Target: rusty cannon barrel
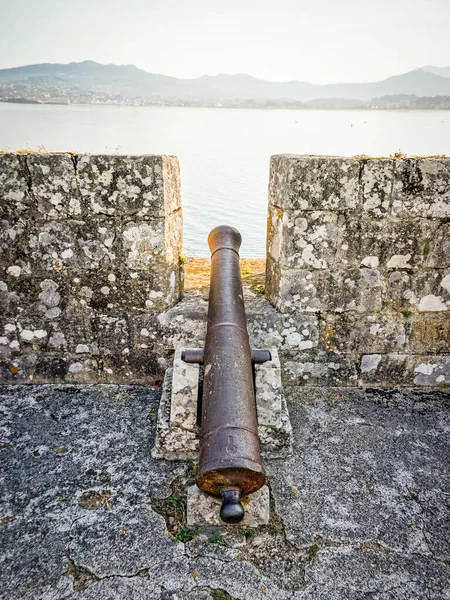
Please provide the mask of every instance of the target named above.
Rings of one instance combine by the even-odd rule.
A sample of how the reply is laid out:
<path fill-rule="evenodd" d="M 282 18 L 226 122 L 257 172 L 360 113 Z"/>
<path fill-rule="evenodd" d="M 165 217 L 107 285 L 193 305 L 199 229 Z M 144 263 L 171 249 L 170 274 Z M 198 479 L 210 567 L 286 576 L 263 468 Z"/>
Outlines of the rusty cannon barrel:
<path fill-rule="evenodd" d="M 203 492 L 223 498 L 220 514 L 222 520 L 227 523 L 236 523 L 244 518 L 244 510 L 241 501 L 242 497 L 261 488 L 266 481 L 261 459 L 252 364 L 252 355 L 247 330 L 239 261 L 239 250 L 242 240 L 240 233 L 230 226 L 218 226 L 209 233 L 208 241 L 211 252 L 211 275 L 207 330 L 203 356 L 204 376 L 201 417 L 200 458 L 197 485 Z M 268 358 L 258 356 L 257 351 L 253 356 L 253 362 L 262 362 Z"/>

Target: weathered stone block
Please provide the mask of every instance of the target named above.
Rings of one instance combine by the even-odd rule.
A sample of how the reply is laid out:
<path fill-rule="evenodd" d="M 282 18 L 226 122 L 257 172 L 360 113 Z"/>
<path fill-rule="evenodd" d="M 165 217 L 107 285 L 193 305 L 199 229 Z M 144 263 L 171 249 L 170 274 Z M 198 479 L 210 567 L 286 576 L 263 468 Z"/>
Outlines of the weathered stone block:
<path fill-rule="evenodd" d="M 98 382 L 105 383 L 115 383 L 129 385 L 136 385 L 140 384 L 149 385 L 161 385 L 163 379 L 166 362 L 161 356 L 157 354 L 151 349 L 143 349 L 124 348 L 123 342 L 115 353 L 108 352 L 103 355 L 100 349 L 100 354 L 96 359 L 99 367 L 98 376 Z"/>
<path fill-rule="evenodd" d="M 78 187 L 75 166 L 75 157 L 70 154 L 30 154 L 26 156 L 26 163 L 30 176 L 30 194 L 36 203 L 34 207 L 38 219 L 57 219 L 80 218 L 84 211 Z"/>
<path fill-rule="evenodd" d="M 268 251 L 272 256 L 282 267 L 293 268 L 327 269 L 333 265 L 335 257 L 339 231 L 337 220 L 337 214 L 325 211 L 295 211 L 284 212 L 277 207 L 270 207 L 267 244 Z"/>
<path fill-rule="evenodd" d="M 400 271 L 394 271 L 387 278 L 387 291 L 389 304 L 394 310 L 405 311 L 417 310 L 420 312 L 442 312 L 450 310 L 450 271 L 446 270 L 425 269 L 415 269 L 410 274 Z"/>
<path fill-rule="evenodd" d="M 281 380 L 281 368 L 277 352 L 273 351 L 270 362 L 254 365 L 255 377 L 255 387 L 258 393 L 257 405 L 258 417 L 258 425 L 263 425 L 275 428 L 281 428 L 281 414 L 283 390 Z"/>
<path fill-rule="evenodd" d="M 392 212 L 396 217 L 422 216 L 441 218 L 450 216 L 450 158 L 424 158 L 422 159 L 402 159 L 396 161 L 394 179 Z"/>
<path fill-rule="evenodd" d="M 173 426 L 170 419 L 171 411 L 171 402 L 173 371 L 173 367 L 168 367 L 165 372 L 161 398 L 158 412 L 157 429 L 155 443 L 151 453 L 154 458 L 175 459 L 197 458 L 199 451 L 199 430 L 196 424 L 190 429 Z"/>
<path fill-rule="evenodd" d="M 198 297 L 185 298 L 166 312 L 159 314 L 157 320 L 159 325 L 164 332 L 163 334 L 169 347 L 203 347 L 206 333 L 206 328 L 208 304 L 206 300 Z M 136 331 L 141 333 L 142 340 L 142 327 L 151 333 L 143 343 L 153 343 L 157 334 L 157 330 L 152 327 L 152 322 L 147 324 L 146 318 L 142 317 L 136 321 Z"/>
<path fill-rule="evenodd" d="M 446 312 L 440 313 L 415 314 L 411 320 L 410 348 L 413 352 L 426 354 L 433 353 L 450 353 L 450 311 Z"/>
<path fill-rule="evenodd" d="M 446 355 L 442 356 L 422 357 L 424 356 L 415 357 L 414 380 L 414 385 L 423 386 L 434 386 L 438 385 L 443 386 L 450 383 L 450 356 Z"/>
<path fill-rule="evenodd" d="M 415 358 L 406 354 L 366 354 L 361 357 L 360 367 L 360 384 L 367 385 L 378 385 L 388 387 L 392 387 L 392 381 L 399 385 L 412 385 Z"/>
<path fill-rule="evenodd" d="M 412 278 L 410 272 L 398 271 L 394 271 L 386 277 L 387 302 L 389 309 L 397 311 L 412 311 L 418 302 L 412 289 Z"/>
<path fill-rule="evenodd" d="M 285 210 L 312 210 L 343 211 L 355 208 L 359 202 L 359 180 L 360 166 L 359 162 L 351 158 L 290 155 L 271 156 L 269 191 L 269 204 L 276 206 Z"/>
<path fill-rule="evenodd" d="M 261 295 L 249 294 L 244 292 L 245 298 L 248 329 L 250 343 L 253 348 L 265 348 L 269 347 L 291 349 L 308 349 L 316 346 L 319 338 L 317 317 L 311 314 L 301 313 L 284 314 L 279 312 Z"/>
<path fill-rule="evenodd" d="M 39 358 L 38 354 L 31 350 L 27 352 L 22 352 L 18 355 L 5 356 L 4 360 L 0 360 L 0 383 L 4 384 L 21 383 L 31 383 L 33 380 L 37 362 Z M 57 372 L 52 381 L 59 381 L 64 377 L 66 372 L 65 362 L 62 358 L 62 363 L 64 363 L 64 368 Z"/>
<path fill-rule="evenodd" d="M 162 327 L 158 319 L 159 315 L 156 313 L 151 313 L 147 314 L 137 314 L 130 322 L 130 331 L 133 348 L 147 349 L 150 348 L 162 356 L 166 345 L 166 337 L 167 333 L 164 327 Z"/>
<path fill-rule="evenodd" d="M 15 320 L 4 316 L 0 318 L 0 362 L 7 362 L 19 353 L 20 351 L 19 331 Z"/>
<path fill-rule="evenodd" d="M 58 380 L 65 381 L 69 383 L 89 383 L 93 381 L 97 381 L 98 366 L 96 361 L 89 357 L 76 355 L 69 355 L 53 354 L 49 352 L 39 356 L 36 363 L 33 375 L 33 381 L 37 383 Z"/>
<path fill-rule="evenodd" d="M 165 228 L 164 221 L 159 219 L 149 222 L 128 222 L 124 224 L 121 236 L 125 259 L 126 268 L 133 270 L 147 269 L 160 261 L 164 265 L 165 257 Z"/>
<path fill-rule="evenodd" d="M 47 274 L 36 273 L 32 275 L 13 274 L 6 272 L 1 287 L 5 289 L 0 294 L 3 298 L 5 309 L 5 314 L 27 316 L 37 316 L 52 321 L 59 318 L 67 303 L 67 280 L 62 273 L 57 271 Z"/>
<path fill-rule="evenodd" d="M 163 217 L 181 208 L 179 174 L 178 161 L 176 157 L 155 155 L 132 156 L 90 155 L 78 156 L 77 167 L 81 197 L 87 201 L 89 210 L 92 214 L 128 217 L 134 215 L 141 220 Z"/>
<path fill-rule="evenodd" d="M 268 303 L 264 296 L 257 294 L 248 295 L 244 289 L 244 297 L 247 320 L 247 327 L 250 341 L 250 345 L 254 348 L 278 347 L 283 340 L 284 320 L 284 316 L 277 311 L 272 305 Z M 287 327 L 295 327 L 294 323 L 290 323 Z"/>
<path fill-rule="evenodd" d="M 182 241 L 181 234 L 173 233 L 166 233 L 169 225 L 161 220 L 150 221 L 152 222 L 128 223 L 124 226 L 122 233 L 122 242 L 125 267 L 131 274 L 142 271 L 153 273 L 155 279 L 159 279 L 160 286 L 154 292 L 163 291 L 168 306 L 172 305 L 180 298 L 181 290 L 181 270 L 178 263 L 182 248 L 181 245 Z M 181 214 L 179 213 L 176 220 L 176 227 L 181 228 Z M 173 247 L 169 242 L 175 241 L 179 246 Z"/>
<path fill-rule="evenodd" d="M 11 217 L 7 219 L 0 220 L 0 266 L 6 270 L 9 274 L 18 276 L 21 273 L 31 273 L 29 238 L 30 221 L 24 216 L 16 218 Z"/>
<path fill-rule="evenodd" d="M 435 223 L 428 219 L 390 220 L 392 219 L 374 220 L 356 218 L 353 214 L 340 215 L 339 223 L 340 235 L 339 246 L 336 257 L 336 263 L 345 267 L 362 266 L 389 269 L 410 269 L 415 266 L 422 265 L 426 257 L 429 240 L 434 236 Z"/>
<path fill-rule="evenodd" d="M 41 317 L 28 317 L 19 315 L 16 319 L 15 322 L 17 328 L 18 340 L 21 347 L 28 346 L 37 352 L 38 351 L 46 348 L 51 330 L 49 325 L 49 321 Z"/>
<path fill-rule="evenodd" d="M 221 499 L 203 493 L 196 485 L 187 487 L 187 526 L 224 526 L 219 514 L 221 505 Z M 245 515 L 241 525 L 244 527 L 255 527 L 268 524 L 270 515 L 270 495 L 268 486 L 263 486 L 261 489 L 243 498 L 242 503 L 245 509 Z"/>
<path fill-rule="evenodd" d="M 179 266 L 179 261 L 182 254 L 183 246 L 183 217 L 181 209 L 169 214 L 165 219 L 165 257 L 167 264 Z"/>
<path fill-rule="evenodd" d="M 65 276 L 67 291 L 67 312 L 72 315 L 95 311 L 106 312 L 114 314 L 125 309 L 129 310 L 136 315 L 143 312 L 153 313 L 165 310 L 174 303 L 173 297 L 181 292 L 178 269 L 174 269 L 168 272 L 147 272 L 143 271 L 133 272 L 116 268 L 110 269 L 75 271 Z M 174 278 L 175 287 L 170 286 Z"/>
<path fill-rule="evenodd" d="M 417 309 L 421 312 L 440 312 L 450 310 L 450 270 L 421 269 L 412 275 L 412 287 L 416 300 Z"/>
<path fill-rule="evenodd" d="M 446 222 L 442 222 L 431 236 L 427 238 L 423 250 L 425 261 L 425 267 L 446 268 L 450 267 L 450 223 Z"/>
<path fill-rule="evenodd" d="M 362 212 L 364 216 L 377 219 L 385 217 L 389 212 L 392 196 L 392 191 L 394 175 L 394 160 L 369 160 L 361 160 L 361 177 L 360 181 L 362 198 Z"/>
<path fill-rule="evenodd" d="M 174 357 L 172 381 L 171 402 L 170 421 L 173 426 L 192 431 L 197 424 L 198 401 L 200 368 L 198 364 L 193 364 L 185 363 L 182 359 L 182 348 L 176 348 Z"/>
<path fill-rule="evenodd" d="M 281 275 L 278 290 L 271 287 L 269 297 L 271 301 L 275 300 L 275 305 L 281 312 L 344 312 L 350 310 L 360 312 L 375 312 L 381 309 L 382 302 L 381 295 L 382 281 L 378 269 L 362 268 L 337 271 L 329 271 L 284 270 Z"/>
<path fill-rule="evenodd" d="M 69 220 L 64 222 L 56 221 L 33 225 L 31 232 L 28 245 L 34 271 L 39 270 L 72 269 L 86 269 L 111 268 L 119 262 L 120 254 L 120 239 L 117 235 L 117 224 L 112 221 L 92 219 L 88 221 Z"/>
<path fill-rule="evenodd" d="M 307 350 L 316 347 L 319 342 L 319 323 L 316 315 L 301 313 L 282 314 L 281 342 L 280 347 L 283 350 Z"/>
<path fill-rule="evenodd" d="M 59 319 L 51 322 L 48 327 L 48 344 L 47 348 L 52 351 L 66 351 L 74 355 L 77 354 L 83 357 L 94 356 L 99 356 L 98 332 L 93 326 L 91 317 L 87 312 L 73 317 L 63 313 Z"/>
<path fill-rule="evenodd" d="M 311 351 L 302 353 L 283 351 L 282 357 L 283 382 L 287 385 L 312 385 L 325 386 L 354 385 L 358 378 L 354 355 L 341 354 L 331 351 L 321 351 Z"/>
<path fill-rule="evenodd" d="M 19 299 L 17 295 L 14 291 L 10 291 L 10 289 L 7 282 L 3 280 L 0 280 L 0 315 L 9 315 L 14 316 L 17 312 L 17 310 Z"/>
<path fill-rule="evenodd" d="M 9 219 L 28 212 L 32 203 L 32 199 L 28 193 L 29 177 L 29 173 L 27 169 L 26 160 L 24 156 L 19 157 L 17 154 L 0 154 L 0 217 Z"/>
<path fill-rule="evenodd" d="M 94 315 L 91 320 L 91 327 L 95 338 L 91 341 L 96 341 L 98 345 L 98 352 L 103 357 L 110 355 L 120 355 L 126 357 L 130 354 L 132 345 L 128 319 L 124 316 Z"/>
<path fill-rule="evenodd" d="M 403 352 L 407 344 L 406 328 L 407 320 L 402 314 L 383 311 L 377 314 L 367 315 L 361 315 L 353 313 L 337 314 L 328 314 L 321 322 L 321 340 L 325 349 L 346 353 L 376 353 Z"/>
<path fill-rule="evenodd" d="M 266 261 L 265 284 L 265 296 L 270 303 L 279 311 L 281 312 L 282 300 L 281 301 L 280 287 L 282 270 L 278 262 L 269 254 L 267 254 Z"/>

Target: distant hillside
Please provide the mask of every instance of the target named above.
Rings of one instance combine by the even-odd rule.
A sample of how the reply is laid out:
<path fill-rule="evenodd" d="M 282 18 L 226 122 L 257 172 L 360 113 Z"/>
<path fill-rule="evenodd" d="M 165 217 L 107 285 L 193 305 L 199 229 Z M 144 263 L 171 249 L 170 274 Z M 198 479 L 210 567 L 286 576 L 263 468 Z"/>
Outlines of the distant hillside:
<path fill-rule="evenodd" d="M 428 66 L 426 66 L 421 69 L 427 72 L 433 73 L 442 77 L 450 78 L 450 66 L 444 67 Z"/>
<path fill-rule="evenodd" d="M 381 96 L 399 95 L 411 95 L 425 97 L 450 95 L 450 67 L 427 67 L 391 77 L 382 81 L 367 83 L 346 83 L 319 85 L 301 81 L 275 82 L 261 80 L 245 74 L 205 76 L 194 79 L 181 79 L 147 72 L 132 65 L 104 65 L 89 60 L 81 63 L 57 64 L 39 64 L 0 70 L 0 99 L 11 100 L 22 98 L 42 102 L 76 102 L 101 103 L 106 101 L 121 103 L 181 103 L 229 105 L 232 100 L 247 101 L 304 102 L 340 99 L 341 104 L 349 106 L 358 101 L 366 102 Z"/>

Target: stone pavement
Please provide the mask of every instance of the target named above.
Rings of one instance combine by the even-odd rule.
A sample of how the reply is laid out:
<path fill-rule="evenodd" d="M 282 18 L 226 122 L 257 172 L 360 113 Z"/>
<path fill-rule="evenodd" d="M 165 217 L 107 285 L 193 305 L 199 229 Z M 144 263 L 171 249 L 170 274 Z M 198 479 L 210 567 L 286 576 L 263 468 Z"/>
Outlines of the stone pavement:
<path fill-rule="evenodd" d="M 271 521 L 255 531 L 230 528 L 201 530 L 186 527 L 186 491 L 196 472 L 192 461 L 170 462 L 151 458 L 160 389 L 107 385 L 45 385 L 0 387 L 2 406 L 1 442 L 2 506 L 0 514 L 1 600 L 74 600 L 157 599 L 202 600 L 251 599 L 345 600 L 450 599 L 450 466 L 450 396 L 449 391 L 287 387 L 286 394 L 294 432 L 294 453 L 291 458 L 266 462 L 271 494 Z"/>

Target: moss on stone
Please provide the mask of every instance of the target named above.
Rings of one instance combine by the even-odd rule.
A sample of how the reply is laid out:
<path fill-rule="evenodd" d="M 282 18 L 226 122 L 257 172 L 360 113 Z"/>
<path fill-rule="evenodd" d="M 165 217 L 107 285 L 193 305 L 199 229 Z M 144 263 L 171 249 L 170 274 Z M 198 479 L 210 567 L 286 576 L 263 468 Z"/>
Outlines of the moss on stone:
<path fill-rule="evenodd" d="M 233 600 L 231 596 L 225 591 L 221 589 L 216 589 L 218 590 L 212 590 L 210 593 L 212 600 Z"/>

